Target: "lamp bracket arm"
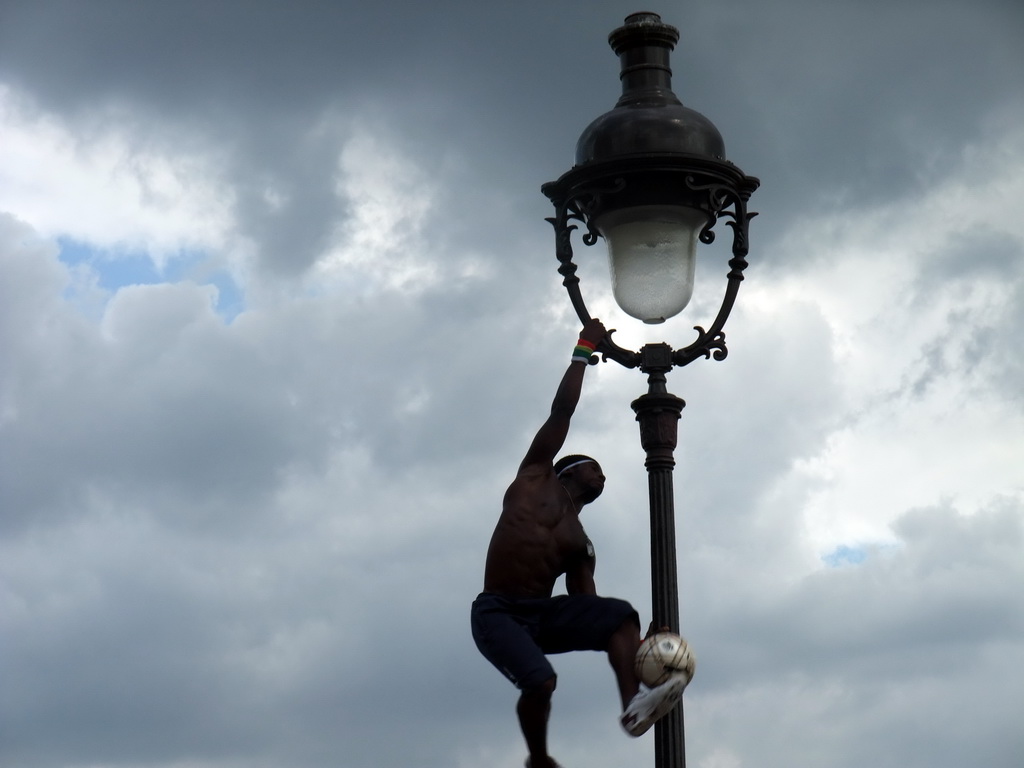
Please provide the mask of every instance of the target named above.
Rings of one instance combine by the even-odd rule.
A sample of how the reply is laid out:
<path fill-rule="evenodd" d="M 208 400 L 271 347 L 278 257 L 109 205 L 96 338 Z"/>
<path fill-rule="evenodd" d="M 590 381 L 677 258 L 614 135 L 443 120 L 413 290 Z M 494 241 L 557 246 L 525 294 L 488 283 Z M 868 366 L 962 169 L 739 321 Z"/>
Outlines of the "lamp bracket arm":
<path fill-rule="evenodd" d="M 545 219 L 554 227 L 556 243 L 556 256 L 559 263 L 558 271 L 563 277 L 563 285 L 566 289 L 576 314 L 583 325 L 590 321 L 591 317 L 583 299 L 576 273 L 578 267 L 573 261 L 572 232 L 579 227 L 569 221 L 578 221 L 587 223 L 588 231 L 582 238 L 585 245 L 593 245 L 598 238 L 581 209 L 580 203 L 575 199 L 568 199 L 556 204 L 556 216 Z M 596 351 L 601 354 L 604 360 L 613 360 L 627 368 L 636 368 L 639 364 L 639 354 L 616 344 L 611 338 L 612 329 L 598 345 Z M 593 357 L 590 362 L 597 363 L 597 358 Z"/>
<path fill-rule="evenodd" d="M 699 336 L 693 343 L 673 353 L 673 363 L 677 366 L 684 366 L 698 358 L 724 360 L 729 354 L 723 329 L 734 305 L 740 284 L 744 278 L 743 272 L 748 265 L 746 258 L 749 249 L 748 232 L 749 221 L 758 214 L 746 210 L 746 202 L 758 182 L 751 177 L 743 177 L 747 183 L 741 186 L 717 182 L 701 183 L 693 175 L 686 178 L 687 187 L 708 192 L 709 220 L 699 236 L 700 241 L 707 244 L 714 241 L 715 233 L 711 230 L 719 217 L 731 219 L 725 223 L 733 230 L 732 257 L 729 262 L 730 270 L 727 277 L 727 287 L 723 302 L 711 326 L 706 330 L 700 326 L 694 326 Z"/>
<path fill-rule="evenodd" d="M 675 352 L 673 356 L 673 363 L 678 366 L 684 366 L 701 356 L 707 359 L 713 356 L 716 361 L 724 360 L 728 355 L 723 328 L 733 308 L 740 285 L 744 278 L 742 272 L 747 262 L 740 256 L 735 256 L 729 263 L 731 270 L 728 276 L 726 290 L 723 302 L 715 319 L 709 329 L 705 331 L 701 326 L 695 326 L 699 338 L 691 344 Z"/>

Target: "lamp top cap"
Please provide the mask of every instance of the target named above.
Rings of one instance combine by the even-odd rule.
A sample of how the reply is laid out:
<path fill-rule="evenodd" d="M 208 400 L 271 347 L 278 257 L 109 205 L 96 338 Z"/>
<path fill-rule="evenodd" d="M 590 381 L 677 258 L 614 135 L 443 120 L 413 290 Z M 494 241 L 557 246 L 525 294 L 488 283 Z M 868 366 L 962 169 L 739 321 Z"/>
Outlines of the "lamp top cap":
<path fill-rule="evenodd" d="M 625 50 L 638 45 L 662 45 L 672 50 L 679 39 L 679 32 L 676 27 L 663 23 L 659 14 L 648 12 L 639 12 L 628 15 L 625 19 L 624 25 L 612 31 L 609 35 L 608 41 L 617 56 Z"/>
<path fill-rule="evenodd" d="M 627 16 L 624 24 L 609 35 L 609 43 L 620 59 L 620 77 L 622 93 L 614 108 L 595 119 L 582 133 L 577 143 L 575 161 L 576 167 L 640 156 L 684 157 L 693 156 L 719 162 L 725 162 L 725 147 L 720 132 L 708 118 L 683 105 L 672 90 L 671 81 L 670 53 L 679 39 L 679 30 L 662 22 L 658 14 L 643 12 Z"/>

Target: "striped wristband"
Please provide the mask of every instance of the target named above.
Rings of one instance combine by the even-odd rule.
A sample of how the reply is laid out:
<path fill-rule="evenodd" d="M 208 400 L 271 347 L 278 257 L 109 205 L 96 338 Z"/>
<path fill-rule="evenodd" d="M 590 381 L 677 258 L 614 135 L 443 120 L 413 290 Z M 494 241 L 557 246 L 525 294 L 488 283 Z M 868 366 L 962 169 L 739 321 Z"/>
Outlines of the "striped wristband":
<path fill-rule="evenodd" d="M 596 345 L 588 341 L 580 338 L 574 348 L 571 360 L 588 363 L 595 351 Z"/>

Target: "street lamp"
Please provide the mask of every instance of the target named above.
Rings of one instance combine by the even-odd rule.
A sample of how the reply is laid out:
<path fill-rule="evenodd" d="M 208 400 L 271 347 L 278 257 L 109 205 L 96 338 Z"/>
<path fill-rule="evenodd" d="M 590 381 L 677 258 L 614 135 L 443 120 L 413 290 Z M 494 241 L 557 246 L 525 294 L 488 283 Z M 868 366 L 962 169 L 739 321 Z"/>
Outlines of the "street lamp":
<path fill-rule="evenodd" d="M 622 95 L 615 107 L 592 122 L 578 138 L 574 168 L 541 188 L 555 206 L 554 226 L 559 272 L 578 317 L 585 324 L 590 318 L 583 299 L 573 259 L 571 235 L 582 224 L 584 245 L 606 240 L 615 300 L 627 314 L 653 325 L 681 312 L 692 296 L 697 243 L 710 244 L 715 238 L 714 225 L 723 217 L 734 232 L 723 304 L 708 329 L 696 325 L 697 340 L 677 350 L 666 343 L 646 344 L 637 352 L 622 348 L 608 336 L 596 351 L 628 368 L 638 368 L 648 376 L 648 392 L 632 402 L 646 456 L 650 500 L 653 621 L 679 631 L 678 599 L 672 474 L 678 422 L 685 402 L 666 390 L 666 373 L 701 357 L 722 360 L 727 354 L 723 327 L 732 309 L 747 262 L 749 221 L 755 214 L 747 211 L 747 201 L 760 183 L 726 160 L 722 137 L 710 120 L 682 104 L 671 89 L 670 53 L 680 37 L 677 29 L 662 22 L 657 13 L 634 13 L 609 35 L 609 43 L 621 61 Z M 686 768 L 682 705 L 655 726 L 656 768 Z"/>

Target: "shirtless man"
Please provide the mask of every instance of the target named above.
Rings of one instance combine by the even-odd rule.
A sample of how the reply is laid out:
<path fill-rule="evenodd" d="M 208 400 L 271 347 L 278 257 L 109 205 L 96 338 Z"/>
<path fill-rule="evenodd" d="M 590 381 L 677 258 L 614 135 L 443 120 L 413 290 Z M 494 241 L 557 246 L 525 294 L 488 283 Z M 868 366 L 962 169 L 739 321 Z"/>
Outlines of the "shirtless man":
<path fill-rule="evenodd" d="M 484 589 L 472 606 L 472 632 L 480 652 L 521 690 L 516 710 L 529 753 L 525 768 L 559 768 L 547 752 L 547 723 L 557 675 L 544 654 L 581 650 L 606 651 L 617 681 L 623 708 L 621 724 L 630 735 L 639 736 L 676 705 L 689 679 L 680 675 L 653 689 L 642 689 L 633 669 L 635 654 L 641 642 L 639 616 L 627 601 L 597 596 L 594 578 L 595 552 L 578 517 L 584 506 L 600 496 L 606 480 L 597 461 L 583 455 L 567 456 L 552 464 L 563 445 L 580 395 L 589 354 L 607 334 L 601 321 L 591 320 L 583 329 L 572 360 L 557 389 L 550 415 L 534 438 L 503 501 L 503 508 L 491 539 L 485 564 Z M 564 573 L 567 594 L 551 597 L 556 580 Z"/>

